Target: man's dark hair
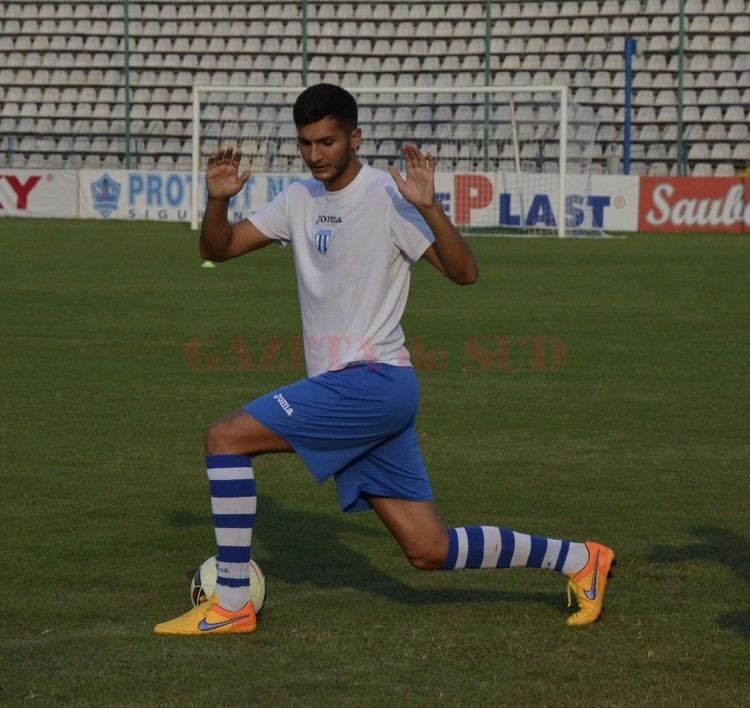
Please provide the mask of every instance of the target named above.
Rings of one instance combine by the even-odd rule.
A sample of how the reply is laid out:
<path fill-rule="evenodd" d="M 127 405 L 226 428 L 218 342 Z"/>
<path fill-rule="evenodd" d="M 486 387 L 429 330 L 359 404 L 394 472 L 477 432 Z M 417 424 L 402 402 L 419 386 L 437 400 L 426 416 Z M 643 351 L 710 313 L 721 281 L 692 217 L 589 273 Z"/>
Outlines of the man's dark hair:
<path fill-rule="evenodd" d="M 293 108 L 293 116 L 296 127 L 301 127 L 331 117 L 339 121 L 341 125 L 351 130 L 357 128 L 358 114 L 357 103 L 352 95 L 344 89 L 336 85 L 321 83 L 307 88 L 298 97 Z"/>

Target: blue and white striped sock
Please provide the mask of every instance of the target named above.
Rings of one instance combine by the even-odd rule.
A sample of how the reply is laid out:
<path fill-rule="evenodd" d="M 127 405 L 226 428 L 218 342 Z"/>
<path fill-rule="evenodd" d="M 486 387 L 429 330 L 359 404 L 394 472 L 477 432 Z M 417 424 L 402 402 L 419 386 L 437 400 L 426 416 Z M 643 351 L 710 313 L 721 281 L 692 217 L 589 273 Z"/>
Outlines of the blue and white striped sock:
<path fill-rule="evenodd" d="M 251 555 L 251 542 L 256 510 L 256 490 L 251 457 L 246 455 L 213 455 L 206 457 L 206 467 L 210 485 L 211 502 L 217 546 L 217 579 L 216 592 L 220 607 L 233 611 L 241 609 L 250 599 L 250 576 L 249 563 Z"/>
<path fill-rule="evenodd" d="M 527 567 L 542 568 L 568 574 L 576 572 L 582 568 L 588 560 L 588 551 L 585 544 L 530 535 L 492 526 L 449 528 L 449 551 L 443 569 L 448 570 L 467 568 L 498 568 Z"/>

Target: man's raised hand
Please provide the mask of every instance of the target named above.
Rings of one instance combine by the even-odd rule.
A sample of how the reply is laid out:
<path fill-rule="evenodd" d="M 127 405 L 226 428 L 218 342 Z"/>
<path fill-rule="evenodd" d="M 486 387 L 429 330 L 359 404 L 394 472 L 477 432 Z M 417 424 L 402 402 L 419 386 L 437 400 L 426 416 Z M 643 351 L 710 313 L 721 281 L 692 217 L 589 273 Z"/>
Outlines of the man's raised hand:
<path fill-rule="evenodd" d="M 214 155 L 209 157 L 206 178 L 207 191 L 210 197 L 218 199 L 228 199 L 239 193 L 251 175 L 251 171 L 246 171 L 240 174 L 239 169 L 242 154 L 239 148 L 235 151 L 232 147 L 222 148 Z"/>
<path fill-rule="evenodd" d="M 405 199 L 417 208 L 427 208 L 434 205 L 434 187 L 435 157 L 430 153 L 423 155 L 417 146 L 412 144 L 405 144 L 402 148 L 405 163 L 406 179 L 403 178 L 396 167 L 390 167 L 390 173 L 395 181 L 400 192 Z"/>

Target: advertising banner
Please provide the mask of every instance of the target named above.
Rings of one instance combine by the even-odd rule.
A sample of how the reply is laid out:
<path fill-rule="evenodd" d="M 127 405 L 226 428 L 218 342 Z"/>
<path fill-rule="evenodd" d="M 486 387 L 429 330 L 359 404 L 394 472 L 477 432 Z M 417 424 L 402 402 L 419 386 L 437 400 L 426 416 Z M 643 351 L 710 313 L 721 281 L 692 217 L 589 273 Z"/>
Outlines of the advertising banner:
<path fill-rule="evenodd" d="M 0 216 L 52 217 L 57 218 L 74 218 L 78 215 L 77 198 L 77 173 L 73 170 L 43 170 L 0 168 Z"/>
<path fill-rule="evenodd" d="M 554 228 L 559 222 L 558 176 L 554 174 L 535 175 L 501 172 L 497 173 L 440 173 L 436 175 L 436 187 L 440 201 L 449 217 L 458 225 L 480 226 L 488 224 L 509 228 Z M 638 178 L 631 176 L 594 176 L 568 175 L 566 182 L 566 225 L 571 228 L 634 231 L 638 230 Z"/>
<path fill-rule="evenodd" d="M 116 219 L 189 222 L 191 215 L 192 193 L 192 174 L 188 172 L 101 170 L 84 169 L 79 172 L 80 218 Z M 304 175 L 253 175 L 241 191 L 230 203 L 229 221 L 237 221 L 247 217 L 265 204 L 292 182 L 300 179 Z M 200 175 L 198 218 L 201 219 L 206 197 L 204 175 Z"/>
<path fill-rule="evenodd" d="M 730 232 L 741 233 L 750 232 L 750 178 L 734 177 L 643 177 L 641 181 L 640 210 L 640 229 L 644 231 L 687 232 Z"/>
<path fill-rule="evenodd" d="M 79 171 L 79 201 L 81 218 L 183 221 L 189 220 L 191 197 L 191 173 L 87 169 Z"/>
<path fill-rule="evenodd" d="M 558 217 L 557 176 L 527 177 L 519 190 L 516 174 L 440 173 L 435 177 L 438 197 L 451 218 L 461 225 L 490 225 L 527 228 L 556 226 Z M 79 182 L 80 217 L 87 218 L 141 219 L 186 222 L 190 220 L 192 175 L 185 172 L 161 172 L 81 170 Z M 583 183 L 584 177 L 570 175 L 566 202 L 567 224 L 572 227 L 635 231 L 638 227 L 638 177 L 599 176 L 589 185 Z M 275 175 L 253 175 L 244 188 L 230 203 L 229 218 L 233 221 L 245 218 L 266 204 L 291 183 L 310 176 L 306 174 L 279 174 Z M 201 174 L 199 219 L 206 199 L 205 186 Z"/>

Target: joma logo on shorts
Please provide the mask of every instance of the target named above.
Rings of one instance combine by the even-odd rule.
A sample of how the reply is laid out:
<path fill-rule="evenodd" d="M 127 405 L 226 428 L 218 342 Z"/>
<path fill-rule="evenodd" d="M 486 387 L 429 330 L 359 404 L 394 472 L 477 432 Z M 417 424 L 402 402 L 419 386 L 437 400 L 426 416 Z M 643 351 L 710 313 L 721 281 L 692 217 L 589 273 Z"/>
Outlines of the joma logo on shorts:
<path fill-rule="evenodd" d="M 284 397 L 282 394 L 278 393 L 273 396 L 273 397 L 279 404 L 284 411 L 289 416 L 293 415 L 294 409 Z"/>

